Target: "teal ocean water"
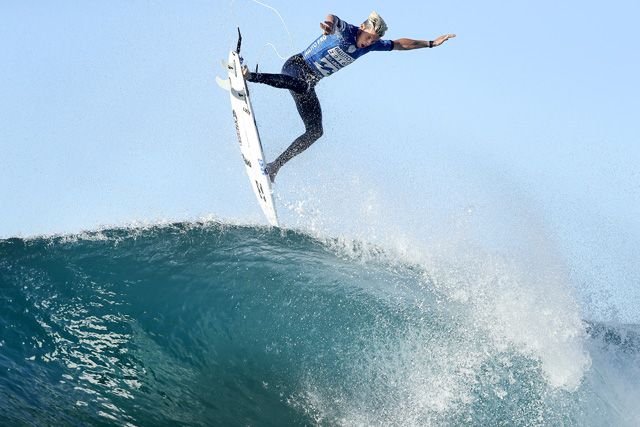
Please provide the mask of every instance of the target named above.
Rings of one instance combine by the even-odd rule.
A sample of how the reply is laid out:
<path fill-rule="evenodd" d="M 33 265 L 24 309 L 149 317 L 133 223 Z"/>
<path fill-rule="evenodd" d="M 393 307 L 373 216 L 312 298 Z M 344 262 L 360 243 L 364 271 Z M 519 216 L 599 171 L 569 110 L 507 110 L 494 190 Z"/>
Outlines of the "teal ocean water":
<path fill-rule="evenodd" d="M 584 320 L 569 291 L 558 290 L 536 271 L 521 271 L 493 258 L 454 262 L 413 257 L 360 241 L 316 237 L 296 231 L 208 222 L 108 229 L 74 235 L 0 240 L 0 425 L 179 425 L 200 426 L 327 425 L 331 426 L 486 425 L 640 425 L 640 327 L 605 324 Z"/>

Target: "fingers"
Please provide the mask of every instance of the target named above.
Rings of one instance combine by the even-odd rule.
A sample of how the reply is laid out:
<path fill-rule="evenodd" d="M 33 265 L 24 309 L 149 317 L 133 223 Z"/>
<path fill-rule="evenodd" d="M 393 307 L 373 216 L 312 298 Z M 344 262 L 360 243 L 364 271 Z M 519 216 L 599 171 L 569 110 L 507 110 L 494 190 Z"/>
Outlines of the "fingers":
<path fill-rule="evenodd" d="M 325 35 L 327 35 L 331 33 L 333 29 L 333 23 L 329 21 L 325 21 L 320 23 L 320 26 L 323 31 Z"/>
<path fill-rule="evenodd" d="M 446 41 L 451 38 L 455 38 L 457 36 L 454 34 L 447 34 L 440 36 L 437 40 L 442 42 L 440 43 L 442 43 Z"/>
<path fill-rule="evenodd" d="M 451 38 L 453 38 L 457 36 L 454 34 L 444 34 L 446 35 L 442 35 L 436 39 L 434 41 L 433 45 L 434 47 L 442 45 L 444 42 Z"/>

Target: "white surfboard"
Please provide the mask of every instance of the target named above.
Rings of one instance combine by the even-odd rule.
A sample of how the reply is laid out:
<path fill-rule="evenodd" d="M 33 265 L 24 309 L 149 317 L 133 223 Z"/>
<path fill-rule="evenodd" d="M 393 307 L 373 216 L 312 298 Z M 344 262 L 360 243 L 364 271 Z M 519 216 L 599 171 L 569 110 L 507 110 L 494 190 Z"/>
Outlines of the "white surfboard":
<path fill-rule="evenodd" d="M 250 100 L 248 89 L 241 70 L 242 60 L 239 54 L 241 37 L 239 38 L 237 51 L 230 51 L 228 63 L 223 63 L 228 72 L 228 80 L 216 78 L 218 85 L 230 93 L 231 106 L 241 153 L 250 182 L 259 204 L 270 225 L 279 226 L 277 214 L 272 193 L 272 186 L 266 168 L 266 164 L 252 106 Z"/>

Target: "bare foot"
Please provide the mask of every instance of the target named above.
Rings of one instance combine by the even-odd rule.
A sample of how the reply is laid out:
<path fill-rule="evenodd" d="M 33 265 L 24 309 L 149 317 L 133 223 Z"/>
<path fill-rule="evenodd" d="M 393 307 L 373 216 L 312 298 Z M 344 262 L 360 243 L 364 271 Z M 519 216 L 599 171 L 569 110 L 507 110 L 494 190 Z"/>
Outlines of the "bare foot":
<path fill-rule="evenodd" d="M 266 169 L 270 179 L 271 183 L 274 183 L 276 174 L 277 174 L 278 170 L 273 167 L 273 163 L 269 163 Z"/>
<path fill-rule="evenodd" d="M 243 65 L 241 68 L 242 74 L 244 79 L 246 80 L 249 78 L 250 74 L 250 72 L 247 65 Z"/>

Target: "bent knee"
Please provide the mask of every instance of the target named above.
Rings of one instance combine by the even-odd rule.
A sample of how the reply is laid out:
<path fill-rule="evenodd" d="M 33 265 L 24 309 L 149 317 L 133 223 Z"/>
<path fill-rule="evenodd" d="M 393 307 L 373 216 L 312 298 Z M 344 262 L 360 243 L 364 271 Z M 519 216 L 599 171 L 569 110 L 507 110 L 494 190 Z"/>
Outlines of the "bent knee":
<path fill-rule="evenodd" d="M 315 140 L 319 139 L 323 134 L 323 127 L 321 126 L 315 126 L 306 130 L 309 136 Z"/>

